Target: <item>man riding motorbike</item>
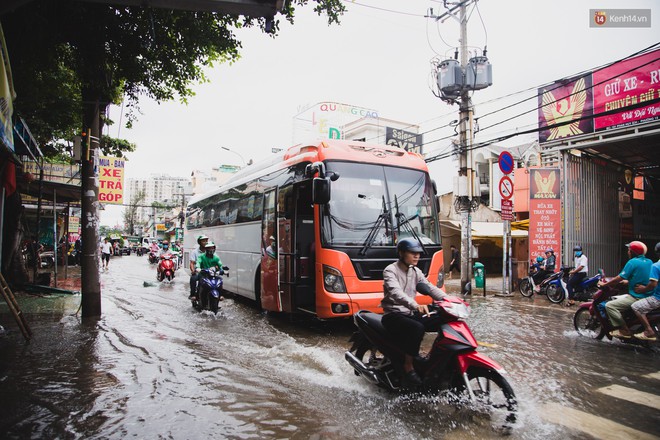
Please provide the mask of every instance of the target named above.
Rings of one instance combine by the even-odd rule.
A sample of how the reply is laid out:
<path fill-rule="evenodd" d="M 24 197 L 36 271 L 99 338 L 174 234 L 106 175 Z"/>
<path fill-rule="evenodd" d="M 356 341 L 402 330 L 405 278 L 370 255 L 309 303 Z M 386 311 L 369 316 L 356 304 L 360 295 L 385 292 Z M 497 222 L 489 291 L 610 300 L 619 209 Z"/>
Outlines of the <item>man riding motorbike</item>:
<path fill-rule="evenodd" d="M 199 276 L 196 270 L 196 265 L 197 259 L 199 255 L 205 252 L 205 247 L 208 242 L 209 238 L 205 235 L 201 235 L 197 237 L 197 242 L 199 247 L 195 249 L 190 253 L 189 268 L 191 272 L 190 281 L 190 292 L 189 299 L 193 300 L 196 296 L 198 282 Z"/>
<path fill-rule="evenodd" d="M 605 283 L 600 284 L 600 287 L 609 287 L 617 284 L 624 280 L 628 281 L 628 293 L 622 297 L 608 302 L 605 306 L 607 315 L 612 325 L 616 329 L 609 333 L 612 337 L 626 338 L 630 338 L 634 335 L 628 327 L 622 314 L 630 308 L 637 301 L 650 295 L 647 293 L 639 293 L 635 291 L 635 287 L 639 284 L 645 285 L 649 283 L 649 279 L 652 263 L 649 259 L 645 257 L 647 249 L 646 245 L 638 240 L 627 244 L 629 259 L 620 274 L 609 281 Z"/>
<path fill-rule="evenodd" d="M 162 243 L 162 247 L 157 255 L 158 255 L 159 262 L 162 256 L 168 254 L 166 255 L 174 256 L 169 248 L 169 242 L 165 239 Z M 157 267 L 157 271 L 159 272 L 159 276 L 158 279 L 161 279 L 162 273 L 161 275 L 162 269 L 160 263 Z"/>
<path fill-rule="evenodd" d="M 635 292 L 639 294 L 651 294 L 649 296 L 633 303 L 632 308 L 637 317 L 644 327 L 644 331 L 633 335 L 638 339 L 653 341 L 657 339 L 654 331 L 650 325 L 646 315 L 648 313 L 655 309 L 660 308 L 660 285 L 657 283 L 660 278 L 660 242 L 657 242 L 654 249 L 658 261 L 652 266 L 649 278 L 649 283 L 645 285 L 640 284 L 634 287 Z"/>
<path fill-rule="evenodd" d="M 421 385 L 422 381 L 414 369 L 413 362 L 414 358 L 419 355 L 420 346 L 426 331 L 439 331 L 443 318 L 439 315 L 429 316 L 428 306 L 419 304 L 415 301 L 417 284 L 421 282 L 430 286 L 430 296 L 435 300 L 440 300 L 447 295 L 440 289 L 429 282 L 420 269 L 416 267 L 423 249 L 417 240 L 407 238 L 399 241 L 397 248 L 399 260 L 387 266 L 383 271 L 384 285 L 384 296 L 381 303 L 384 313 L 382 324 L 396 339 L 397 344 L 405 351 L 404 370 L 404 385 L 408 388 L 415 388 Z"/>
<path fill-rule="evenodd" d="M 578 245 L 573 248 L 574 254 L 574 269 L 569 272 L 570 277 L 566 283 L 568 298 L 566 305 L 569 306 L 573 305 L 575 296 L 574 289 L 583 279 L 587 277 L 588 271 L 588 258 L 583 254 L 581 245 Z"/>
<path fill-rule="evenodd" d="M 196 271 L 201 279 L 205 274 L 202 270 L 214 268 L 218 271 L 222 268 L 222 263 L 219 257 L 215 253 L 216 247 L 214 243 L 209 240 L 204 247 L 204 253 L 200 253 L 197 257 L 196 262 Z M 207 300 L 202 299 L 202 303 L 203 302 Z M 222 297 L 219 298 L 222 300 Z"/>

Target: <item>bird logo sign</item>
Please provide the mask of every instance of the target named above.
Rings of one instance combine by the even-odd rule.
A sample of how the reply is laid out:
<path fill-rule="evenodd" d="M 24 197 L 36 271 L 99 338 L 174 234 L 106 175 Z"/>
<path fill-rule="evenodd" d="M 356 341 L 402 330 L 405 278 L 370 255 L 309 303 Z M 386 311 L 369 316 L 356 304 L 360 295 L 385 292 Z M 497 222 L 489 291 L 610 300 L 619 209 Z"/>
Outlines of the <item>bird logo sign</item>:
<path fill-rule="evenodd" d="M 584 133 L 580 127 L 580 123 L 587 100 L 587 95 L 584 76 L 575 82 L 571 92 L 567 95 L 562 97 L 557 93 L 558 89 L 551 89 L 544 92 L 542 100 L 542 110 L 545 121 L 549 127 L 550 133 L 546 140 L 548 141 Z"/>
<path fill-rule="evenodd" d="M 532 169 L 530 172 L 531 183 L 532 182 L 530 194 L 532 199 L 559 199 L 559 169 Z"/>

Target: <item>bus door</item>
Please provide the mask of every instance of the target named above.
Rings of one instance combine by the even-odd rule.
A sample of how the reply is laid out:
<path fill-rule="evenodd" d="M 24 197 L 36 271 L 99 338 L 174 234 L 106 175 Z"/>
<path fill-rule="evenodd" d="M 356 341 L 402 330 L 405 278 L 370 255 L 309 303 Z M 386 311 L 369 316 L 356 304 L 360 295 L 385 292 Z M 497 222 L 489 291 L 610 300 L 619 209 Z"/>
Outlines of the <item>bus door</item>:
<path fill-rule="evenodd" d="M 266 310 L 275 311 L 282 311 L 279 290 L 279 273 L 277 229 L 277 189 L 273 188 L 264 192 L 261 237 L 261 246 L 262 250 L 260 278 L 260 293 L 261 307 Z"/>
<path fill-rule="evenodd" d="M 316 309 L 315 281 L 315 245 L 314 208 L 311 202 L 312 198 L 311 181 L 307 180 L 295 185 L 296 196 L 294 217 L 296 221 L 294 226 L 295 272 L 296 282 L 294 299 L 296 308 L 300 310 L 315 313 Z"/>

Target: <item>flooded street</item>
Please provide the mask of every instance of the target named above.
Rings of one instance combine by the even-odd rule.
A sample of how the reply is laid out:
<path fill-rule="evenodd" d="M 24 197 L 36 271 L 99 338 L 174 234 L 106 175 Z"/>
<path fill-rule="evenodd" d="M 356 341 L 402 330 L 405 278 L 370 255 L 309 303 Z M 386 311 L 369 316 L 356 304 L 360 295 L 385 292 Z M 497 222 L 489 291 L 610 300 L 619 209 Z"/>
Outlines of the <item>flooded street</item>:
<path fill-rule="evenodd" d="M 256 438 L 331 439 L 358 438 L 460 439 L 497 437 L 496 433 L 461 415 L 459 410 L 432 399 L 397 396 L 378 390 L 356 375 L 344 360 L 353 324 L 296 322 L 263 314 L 244 301 L 227 299 L 218 315 L 196 312 L 187 300 L 188 277 L 183 270 L 171 285 L 155 282 L 155 269 L 142 256 L 113 257 L 109 271 L 102 273 L 103 317 L 92 324 L 82 323 L 76 312 L 80 303 L 80 295 L 40 298 L 21 295 L 17 298 L 34 332 L 34 340 L 26 345 L 4 303 L 0 304 L 0 324 L 13 331 L 0 337 L 0 437 L 5 438 L 167 438 L 176 439 L 221 438 L 243 439 Z M 637 433 L 637 438 L 657 438 L 660 434 L 660 413 L 654 405 L 660 397 L 660 350 L 637 348 L 616 342 L 587 340 L 572 329 L 573 310 L 550 304 L 543 296 L 529 300 L 517 294 L 514 298 L 471 298 L 472 314 L 468 321 L 484 352 L 503 366 L 519 401 L 519 421 L 509 438 L 516 439 L 567 438 L 605 438 L 601 432 L 610 432 L 614 438 Z"/>

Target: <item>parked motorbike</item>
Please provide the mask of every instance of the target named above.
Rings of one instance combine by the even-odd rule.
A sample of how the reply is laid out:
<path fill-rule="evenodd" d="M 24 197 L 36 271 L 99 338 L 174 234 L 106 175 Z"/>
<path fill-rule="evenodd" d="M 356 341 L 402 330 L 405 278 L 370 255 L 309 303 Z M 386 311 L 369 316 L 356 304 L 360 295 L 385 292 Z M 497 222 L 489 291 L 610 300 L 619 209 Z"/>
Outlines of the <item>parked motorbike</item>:
<path fill-rule="evenodd" d="M 611 340 L 612 336 L 609 334 L 613 329 L 605 310 L 605 306 L 606 302 L 616 298 L 621 291 L 607 287 L 602 287 L 593 295 L 593 300 L 580 305 L 576 311 L 573 318 L 574 327 L 580 335 L 602 340 L 604 336 Z M 624 313 L 624 318 L 628 327 L 634 334 L 639 333 L 644 331 L 643 325 L 641 324 L 632 310 L 629 310 Z M 655 309 L 646 315 L 648 322 L 656 333 L 656 337 L 660 337 L 660 309 Z M 634 337 L 628 338 L 618 338 L 624 342 L 642 345 L 648 345 L 649 341 L 641 340 Z"/>
<path fill-rule="evenodd" d="M 496 428 L 508 429 L 516 422 L 517 402 L 513 390 L 503 375 L 504 371 L 502 367 L 486 356 L 476 351 L 478 344 L 465 321 L 469 313 L 469 305 L 457 297 L 448 297 L 441 301 L 435 302 L 429 307 L 430 312 L 442 314 L 444 318 L 436 338 L 428 355 L 414 359 L 414 367 L 423 382 L 420 392 L 427 393 L 438 393 L 444 391 L 470 401 L 486 413 Z M 382 315 L 362 310 L 356 313 L 353 317 L 357 330 L 351 337 L 352 346 L 345 354 L 345 358 L 354 369 L 355 374 L 364 378 L 370 383 L 394 392 L 405 391 L 402 382 L 405 373 L 403 369 L 404 353 L 393 341 L 395 340 L 382 324 Z M 416 288 L 421 294 L 429 294 L 428 286 L 420 282 Z"/>
<path fill-rule="evenodd" d="M 165 278 L 170 282 L 175 276 L 175 272 L 176 268 L 171 254 L 163 254 L 160 258 L 157 273 L 157 280 L 162 282 Z"/>
<path fill-rule="evenodd" d="M 219 311 L 219 302 L 223 299 L 222 295 L 223 289 L 223 280 L 222 276 L 229 276 L 228 271 L 230 267 L 224 266 L 219 271 L 214 268 L 206 269 L 201 269 L 196 299 L 191 300 L 192 306 L 200 311 L 208 309 L 215 314 Z"/>
<path fill-rule="evenodd" d="M 527 277 L 520 280 L 519 287 L 520 293 L 525 297 L 531 297 L 534 293 L 537 286 L 533 278 L 536 273 L 535 269 L 530 269 Z M 555 272 L 543 280 L 540 284 L 539 289 L 539 293 L 545 295 L 547 294 L 547 289 L 551 282 L 561 276 L 561 272 Z"/>
<path fill-rule="evenodd" d="M 569 277 L 569 273 L 572 267 L 562 267 L 560 276 L 549 282 L 546 292 L 548 299 L 553 303 L 560 303 L 567 298 L 567 282 Z M 598 282 L 605 277 L 602 269 L 599 269 L 598 273 L 594 276 L 590 278 L 588 277 L 584 278 L 574 289 L 575 297 L 574 299 L 578 301 L 587 301 L 591 300 L 598 289 Z"/>

